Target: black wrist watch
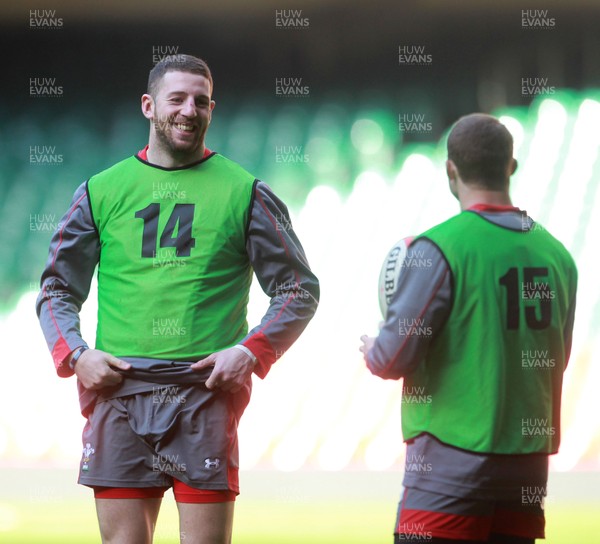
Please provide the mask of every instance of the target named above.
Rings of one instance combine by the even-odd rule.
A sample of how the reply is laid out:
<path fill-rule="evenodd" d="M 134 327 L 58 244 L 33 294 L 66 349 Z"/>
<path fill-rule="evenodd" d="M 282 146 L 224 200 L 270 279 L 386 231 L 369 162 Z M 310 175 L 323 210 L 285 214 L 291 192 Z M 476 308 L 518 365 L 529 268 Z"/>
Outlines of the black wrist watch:
<path fill-rule="evenodd" d="M 82 354 L 84 352 L 88 349 L 86 346 L 80 346 L 74 350 L 71 360 L 69 362 L 69 366 L 73 371 L 75 366 L 75 365 Z"/>

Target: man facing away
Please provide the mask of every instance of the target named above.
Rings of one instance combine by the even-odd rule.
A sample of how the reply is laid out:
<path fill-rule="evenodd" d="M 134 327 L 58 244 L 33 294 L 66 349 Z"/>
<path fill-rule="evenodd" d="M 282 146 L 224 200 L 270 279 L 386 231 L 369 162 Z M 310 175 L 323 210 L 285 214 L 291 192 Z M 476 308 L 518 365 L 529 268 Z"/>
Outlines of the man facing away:
<path fill-rule="evenodd" d="M 150 72 L 147 93 L 141 97 L 142 114 L 150 121 L 149 143 L 143 151 L 90 178 L 76 190 L 71 204 L 52 239 L 36 309 L 59 376 L 66 377 L 76 374 L 82 412 L 86 418 L 79 483 L 93 488 L 103 543 L 134 544 L 151 542 L 164 490 L 172 486 L 179 512 L 181 541 L 207 544 L 231 542 L 234 499 L 239 492 L 237 426 L 250 397 L 252 372 L 264 379 L 271 365 L 301 334 L 316 310 L 320 288 L 290 223 L 287 208 L 267 186 L 233 162 L 206 148 L 204 142 L 214 106 L 211 73 L 203 59 L 181 54 L 160 61 Z M 98 317 L 96 349 L 90 349 L 80 335 L 79 313 L 98 265 Z M 271 302 L 260 324 L 248 333 L 246 310 L 253 270 Z"/>
<path fill-rule="evenodd" d="M 364 336 L 361 350 L 372 373 L 386 379 L 404 378 L 402 397 L 402 429 L 407 451 L 403 488 L 395 530 L 395 542 L 468 543 L 478 542 L 528 544 L 544 536 L 543 498 L 546 494 L 549 455 L 557 452 L 560 440 L 560 409 L 562 378 L 570 353 L 574 317 L 577 273 L 573 259 L 561 243 L 510 202 L 509 179 L 516 169 L 511 133 L 495 118 L 481 113 L 461 117 L 449 133 L 447 169 L 450 190 L 460 203 L 461 213 L 422 234 L 412 242 L 382 329 L 377 339 Z"/>

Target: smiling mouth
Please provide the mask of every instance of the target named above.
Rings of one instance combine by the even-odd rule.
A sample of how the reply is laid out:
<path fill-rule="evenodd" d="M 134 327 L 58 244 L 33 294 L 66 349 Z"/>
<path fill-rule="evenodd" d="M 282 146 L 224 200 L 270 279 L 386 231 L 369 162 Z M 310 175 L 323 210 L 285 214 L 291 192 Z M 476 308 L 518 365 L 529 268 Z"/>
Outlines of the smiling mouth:
<path fill-rule="evenodd" d="M 173 126 L 179 130 L 185 132 L 192 132 L 195 130 L 195 126 L 193 124 L 185 123 L 173 123 Z"/>

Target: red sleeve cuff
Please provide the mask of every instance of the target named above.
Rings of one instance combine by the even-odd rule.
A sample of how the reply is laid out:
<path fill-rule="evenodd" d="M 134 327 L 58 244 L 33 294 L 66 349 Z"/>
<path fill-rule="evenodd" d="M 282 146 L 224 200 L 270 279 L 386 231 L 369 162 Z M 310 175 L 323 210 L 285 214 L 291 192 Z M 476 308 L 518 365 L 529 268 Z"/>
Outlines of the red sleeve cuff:
<path fill-rule="evenodd" d="M 58 376 L 63 377 L 68 377 L 73 376 L 74 372 L 65 361 L 72 351 L 68 345 L 64 338 L 60 337 L 52 349 L 52 355 Z"/>
<path fill-rule="evenodd" d="M 254 354 L 257 359 L 257 362 L 254 369 L 254 373 L 262 379 L 267 375 L 272 365 L 277 360 L 277 355 L 267 338 L 262 332 L 259 332 L 245 340 L 242 344 L 250 350 Z"/>

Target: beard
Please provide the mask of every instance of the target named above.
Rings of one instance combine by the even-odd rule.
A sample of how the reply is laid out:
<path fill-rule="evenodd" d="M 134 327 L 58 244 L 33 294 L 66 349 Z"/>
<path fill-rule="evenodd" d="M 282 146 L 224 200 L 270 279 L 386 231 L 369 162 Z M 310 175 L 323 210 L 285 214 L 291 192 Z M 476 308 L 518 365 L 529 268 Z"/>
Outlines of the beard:
<path fill-rule="evenodd" d="M 163 150 L 171 156 L 178 159 L 179 161 L 189 159 L 190 161 L 201 158 L 198 155 L 203 145 L 205 133 L 208 127 L 203 125 L 202 121 L 197 118 L 192 121 L 187 120 L 183 121 L 175 121 L 175 117 L 163 117 L 157 114 L 157 118 L 152 121 L 157 142 Z M 174 125 L 179 123 L 193 125 L 193 131 L 183 134 L 177 134 L 178 130 Z"/>

